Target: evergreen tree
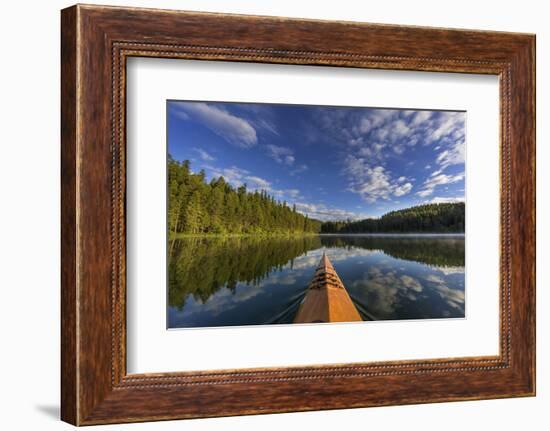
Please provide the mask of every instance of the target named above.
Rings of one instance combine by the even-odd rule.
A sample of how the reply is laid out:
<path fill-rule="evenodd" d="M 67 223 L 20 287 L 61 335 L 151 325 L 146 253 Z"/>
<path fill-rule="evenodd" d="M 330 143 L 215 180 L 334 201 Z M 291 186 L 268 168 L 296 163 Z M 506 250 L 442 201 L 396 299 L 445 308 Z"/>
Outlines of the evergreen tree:
<path fill-rule="evenodd" d="M 171 236 L 180 233 L 198 234 L 207 233 L 218 234 L 229 233 L 266 234 L 299 233 L 318 233 L 321 228 L 321 222 L 309 219 L 297 211 L 295 205 L 291 209 L 286 202 L 281 203 L 277 201 L 264 190 L 249 192 L 245 183 L 235 189 L 222 177 L 216 178 L 207 183 L 205 172 L 192 173 L 189 161 L 179 162 L 168 156 L 168 229 Z"/>

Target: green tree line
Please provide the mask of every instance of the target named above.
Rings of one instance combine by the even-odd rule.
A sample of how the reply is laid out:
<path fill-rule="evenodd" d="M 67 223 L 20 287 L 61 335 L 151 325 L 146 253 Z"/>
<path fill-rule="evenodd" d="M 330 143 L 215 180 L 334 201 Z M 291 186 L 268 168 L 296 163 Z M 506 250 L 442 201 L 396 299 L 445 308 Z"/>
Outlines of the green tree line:
<path fill-rule="evenodd" d="M 439 204 L 427 204 L 390 212 L 377 219 L 367 219 L 356 221 L 331 221 L 323 223 L 321 227 L 321 233 L 400 233 L 405 232 L 460 233 L 464 232 L 465 226 L 465 203 L 441 203 Z"/>
<path fill-rule="evenodd" d="M 193 173 L 190 169 L 190 161 L 178 162 L 169 155 L 168 166 L 168 224 L 169 234 L 172 238 L 179 233 L 194 234 L 261 234 L 318 233 L 321 228 L 321 223 L 297 212 L 295 207 L 291 208 L 284 202 L 280 202 L 264 191 L 249 192 L 245 184 L 235 189 L 221 176 L 207 182 L 204 171 Z"/>

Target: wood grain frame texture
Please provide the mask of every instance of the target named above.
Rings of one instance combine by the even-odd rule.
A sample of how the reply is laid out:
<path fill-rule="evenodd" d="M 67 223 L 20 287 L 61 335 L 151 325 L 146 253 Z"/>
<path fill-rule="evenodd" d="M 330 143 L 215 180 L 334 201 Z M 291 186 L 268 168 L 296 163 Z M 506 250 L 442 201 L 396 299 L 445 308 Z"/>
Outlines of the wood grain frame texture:
<path fill-rule="evenodd" d="M 64 421 L 77 425 L 329 409 L 525 396 L 535 395 L 535 35 L 352 23 L 95 6 L 76 5 L 62 11 L 61 42 L 62 91 L 61 96 L 62 241 L 61 416 Z M 498 356 L 279 368 L 127 375 L 125 364 L 125 135 L 126 59 L 130 56 L 404 70 L 491 74 L 500 76 L 501 216 L 501 225 L 500 296 L 500 352 Z"/>

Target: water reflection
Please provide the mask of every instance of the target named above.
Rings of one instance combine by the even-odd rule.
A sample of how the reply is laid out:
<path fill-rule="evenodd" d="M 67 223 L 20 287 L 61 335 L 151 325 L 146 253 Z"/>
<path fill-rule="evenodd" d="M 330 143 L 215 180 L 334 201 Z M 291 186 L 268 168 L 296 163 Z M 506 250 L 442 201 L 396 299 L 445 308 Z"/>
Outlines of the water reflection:
<path fill-rule="evenodd" d="M 346 236 L 324 235 L 294 238 L 253 238 L 249 237 L 225 238 L 189 238 L 178 240 L 172 244 L 169 264 L 168 323 L 170 328 L 288 323 L 292 321 L 322 253 L 326 251 L 364 320 L 412 319 L 464 317 L 464 236 Z"/>

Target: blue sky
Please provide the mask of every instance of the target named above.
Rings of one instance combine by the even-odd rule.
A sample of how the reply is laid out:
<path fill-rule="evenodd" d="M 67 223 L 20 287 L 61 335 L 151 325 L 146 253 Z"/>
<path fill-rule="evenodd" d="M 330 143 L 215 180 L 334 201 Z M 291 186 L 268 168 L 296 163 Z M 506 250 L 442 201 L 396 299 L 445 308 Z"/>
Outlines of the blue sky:
<path fill-rule="evenodd" d="M 265 190 L 278 199 L 296 205 L 298 211 L 320 220 L 360 219 L 379 216 L 389 211 L 425 203 L 463 201 L 465 184 L 465 112 L 295 105 L 168 101 L 168 152 L 177 160 L 190 160 L 192 171 L 205 170 L 208 180 L 221 175 L 235 187 L 245 183 L 249 190 Z"/>

